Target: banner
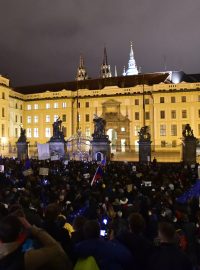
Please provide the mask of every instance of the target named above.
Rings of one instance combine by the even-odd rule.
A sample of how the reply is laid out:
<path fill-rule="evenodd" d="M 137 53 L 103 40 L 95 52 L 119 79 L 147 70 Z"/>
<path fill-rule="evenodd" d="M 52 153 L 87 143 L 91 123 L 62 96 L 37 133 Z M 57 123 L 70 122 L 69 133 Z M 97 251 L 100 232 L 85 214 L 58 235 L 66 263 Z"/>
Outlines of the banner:
<path fill-rule="evenodd" d="M 39 170 L 39 175 L 46 176 L 49 174 L 49 168 L 47 168 L 41 167 Z"/>
<path fill-rule="evenodd" d="M 48 143 L 44 144 L 41 144 L 37 143 L 38 155 L 38 159 L 41 160 L 45 160 L 50 158 L 50 154 L 49 145 Z"/>
<path fill-rule="evenodd" d="M 33 171 L 31 167 L 30 169 L 23 171 L 23 175 L 26 176 L 32 175 L 33 173 Z"/>

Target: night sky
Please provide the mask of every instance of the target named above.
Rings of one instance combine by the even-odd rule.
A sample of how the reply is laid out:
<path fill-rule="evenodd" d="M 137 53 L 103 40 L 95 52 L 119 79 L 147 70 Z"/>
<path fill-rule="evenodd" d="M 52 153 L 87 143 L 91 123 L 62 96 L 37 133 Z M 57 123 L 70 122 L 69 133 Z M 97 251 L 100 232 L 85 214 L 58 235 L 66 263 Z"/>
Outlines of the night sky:
<path fill-rule="evenodd" d="M 97 0 L 0 0 L 0 74 L 8 76 L 11 80 L 11 85 L 15 86 L 68 81 L 75 78 L 80 53 L 83 53 L 89 77 L 95 78 L 99 77 L 99 69 L 102 62 L 104 44 L 107 48 L 108 59 L 114 74 L 114 65 L 117 65 L 118 75 L 122 73 L 123 66 L 127 65 L 130 47 L 130 41 L 133 41 L 135 57 L 137 65 L 142 68 L 142 72 L 150 72 L 168 70 L 182 70 L 188 73 L 200 73 L 200 0 Z"/>

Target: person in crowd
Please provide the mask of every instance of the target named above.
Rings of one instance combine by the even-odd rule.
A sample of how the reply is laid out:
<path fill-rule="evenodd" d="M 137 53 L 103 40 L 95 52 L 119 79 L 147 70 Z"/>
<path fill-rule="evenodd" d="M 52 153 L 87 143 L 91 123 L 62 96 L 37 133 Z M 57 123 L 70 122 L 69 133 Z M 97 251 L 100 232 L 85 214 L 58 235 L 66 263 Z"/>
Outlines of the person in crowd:
<path fill-rule="evenodd" d="M 148 261 L 148 269 L 151 270 L 178 270 L 176 269 L 185 270 L 192 270 L 193 268 L 192 264 L 188 257 L 177 247 L 176 242 L 176 235 L 175 228 L 173 225 L 169 223 L 164 222 L 159 224 L 159 228 L 158 235 L 160 243 L 155 249 L 150 257 Z"/>
<path fill-rule="evenodd" d="M 148 259 L 151 254 L 152 249 L 152 245 L 150 241 L 146 238 L 144 234 L 145 230 L 145 221 L 141 214 L 137 213 L 133 213 L 129 216 L 128 220 L 129 226 L 129 231 L 123 233 L 117 237 L 118 240 L 130 250 L 134 258 L 135 266 L 136 264 L 136 269 L 147 269 L 147 264 L 146 264 Z M 143 259 L 146 258 L 145 260 Z"/>
<path fill-rule="evenodd" d="M 72 269 L 71 263 L 64 251 L 61 247 L 58 242 L 42 229 L 33 226 L 23 217 L 19 218 L 15 216 L 10 215 L 0 220 L 0 270 L 24 270 L 37 270 L 44 269 L 55 270 Z M 25 244 L 26 240 L 30 234 L 33 239 L 37 240 L 41 247 L 37 249 L 35 249 L 29 245 L 28 249 Z"/>
<path fill-rule="evenodd" d="M 119 243 L 105 240 L 100 237 L 100 227 L 99 223 L 95 220 L 88 220 L 84 225 L 83 229 L 84 239 L 86 239 L 75 246 L 75 253 L 78 258 L 86 258 L 90 256 L 94 257 L 98 265 L 101 270 L 123 270 L 134 269 L 134 263 L 133 258 L 131 254 L 128 249 Z"/>

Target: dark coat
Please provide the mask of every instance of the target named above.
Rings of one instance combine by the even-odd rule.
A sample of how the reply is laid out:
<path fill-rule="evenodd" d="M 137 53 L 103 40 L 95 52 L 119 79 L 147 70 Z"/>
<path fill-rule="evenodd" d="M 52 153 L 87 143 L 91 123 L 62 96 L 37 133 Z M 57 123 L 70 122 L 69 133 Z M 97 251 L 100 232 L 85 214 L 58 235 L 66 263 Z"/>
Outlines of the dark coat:
<path fill-rule="evenodd" d="M 151 270 L 192 270 L 193 268 L 191 263 L 187 256 L 181 251 L 175 246 L 177 245 L 166 243 L 164 243 L 155 249 L 151 257 L 148 262 L 148 269 Z"/>
<path fill-rule="evenodd" d="M 131 254 L 128 249 L 116 241 L 106 241 L 102 239 L 90 239 L 88 240 L 82 241 L 81 243 L 77 244 L 75 248 L 75 252 L 77 259 L 81 258 L 85 258 L 89 256 L 93 256 L 95 259 L 98 265 L 101 270 L 125 270 L 134 269 L 134 265 L 133 258 Z"/>

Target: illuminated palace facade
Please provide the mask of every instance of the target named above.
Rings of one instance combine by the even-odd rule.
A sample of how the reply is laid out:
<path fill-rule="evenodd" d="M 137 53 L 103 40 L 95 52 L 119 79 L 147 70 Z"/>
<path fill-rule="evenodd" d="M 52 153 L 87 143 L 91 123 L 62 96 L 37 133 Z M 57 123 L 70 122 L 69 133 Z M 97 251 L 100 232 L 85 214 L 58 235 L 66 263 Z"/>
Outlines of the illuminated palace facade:
<path fill-rule="evenodd" d="M 84 63 L 83 56 L 80 57 L 80 63 L 77 72 L 76 80 L 71 82 L 24 87 L 11 88 L 8 79 L 0 75 L 0 126 L 1 154 L 8 154 L 10 148 L 3 146 L 15 145 L 16 141 L 20 134 L 20 126 L 26 129 L 26 134 L 31 145 L 47 142 L 52 135 L 52 123 L 59 117 L 61 118 L 66 140 L 76 133 L 78 129 L 87 136 L 91 136 L 93 132 L 93 118 L 94 114 L 103 117 L 107 121 L 106 131 L 109 136 L 116 151 L 121 151 L 122 148 L 128 151 L 132 151 L 136 150 L 138 143 L 138 132 L 143 125 L 149 126 L 152 140 L 152 145 L 164 150 L 168 145 L 172 151 L 181 144 L 182 130 L 185 124 L 189 123 L 194 131 L 194 135 L 198 138 L 200 137 L 200 75 L 187 75 L 182 72 L 164 72 L 141 74 L 138 70 L 134 57 L 132 45 L 131 44 L 130 56 L 127 70 L 125 67 L 122 75 L 118 77 L 116 67 L 113 76 L 110 67 L 108 63 L 106 49 L 104 52 L 104 58 L 100 70 L 100 78 L 96 79 L 89 79 Z"/>

